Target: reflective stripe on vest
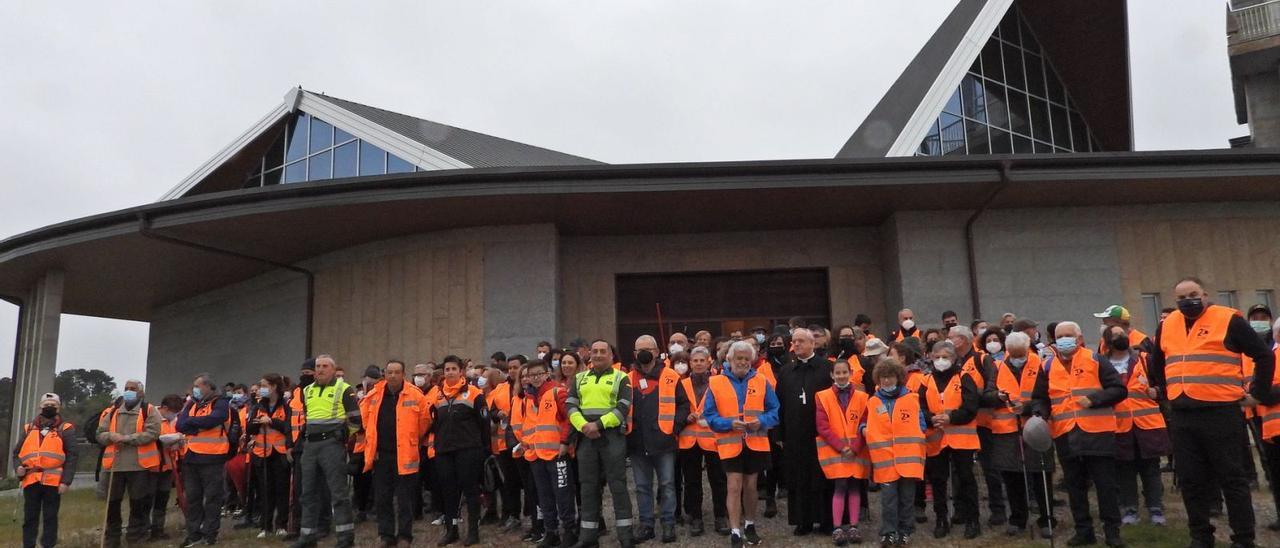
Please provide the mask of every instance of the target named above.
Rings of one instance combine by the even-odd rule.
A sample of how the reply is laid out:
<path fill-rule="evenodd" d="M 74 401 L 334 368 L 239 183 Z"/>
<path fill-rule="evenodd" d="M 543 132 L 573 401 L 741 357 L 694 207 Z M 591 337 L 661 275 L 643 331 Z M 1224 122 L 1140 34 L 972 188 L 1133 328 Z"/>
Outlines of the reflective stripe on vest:
<path fill-rule="evenodd" d="M 888 405 L 877 395 L 867 400 L 866 436 L 872 468 L 872 480 L 878 483 L 892 482 L 904 477 L 908 478 L 923 479 L 927 437 L 920 427 L 920 401 L 916 393 L 911 392 L 895 399 L 891 417 Z"/>
<path fill-rule="evenodd" d="M 1081 348 L 1073 355 L 1069 366 L 1061 357 L 1056 355 L 1050 360 L 1049 383 L 1049 393 L 1052 403 L 1050 420 L 1052 431 L 1052 437 L 1056 438 L 1077 427 L 1088 433 L 1115 432 L 1117 425 L 1114 409 L 1110 407 L 1090 408 L 1081 408 L 1077 403 L 1077 398 L 1094 393 L 1102 388 L 1098 374 L 1098 366 L 1097 357 L 1091 351 Z"/>
<path fill-rule="evenodd" d="M 24 425 L 25 438 L 19 450 L 18 460 L 27 470 L 21 481 L 21 488 L 38 483 L 43 485 L 56 487 L 61 482 L 65 455 L 62 433 L 71 428 L 73 424 L 63 421 L 57 429 L 50 429 L 42 438 L 41 430 L 34 428 L 32 424 Z"/>
<path fill-rule="evenodd" d="M 215 455 L 226 455 L 231 447 L 227 438 L 232 418 L 232 412 L 228 405 L 228 416 L 222 424 L 206 429 L 198 431 L 195 435 L 187 437 L 187 450 L 198 454 Z M 215 397 L 205 401 L 198 402 L 189 409 L 189 416 L 194 417 L 207 416 L 211 414 L 214 405 L 221 397 Z"/>
<path fill-rule="evenodd" d="M 719 415 L 724 418 L 738 417 L 745 422 L 750 422 L 764 412 L 765 396 L 767 382 L 762 376 L 757 374 L 747 381 L 745 401 L 741 406 L 732 383 L 725 374 L 710 377 L 708 390 L 712 391 Z M 741 452 L 744 444 L 753 451 L 769 453 L 769 444 L 766 431 L 762 429 L 756 432 L 742 432 L 732 431 L 721 433 L 716 431 L 716 448 L 721 460 L 737 457 Z"/>
<path fill-rule="evenodd" d="M 842 439 L 846 445 L 859 437 L 858 429 L 864 419 L 868 397 L 866 393 L 852 389 L 847 406 L 842 409 L 839 403 L 839 397 L 834 386 L 818 392 L 815 397 L 816 405 L 827 416 L 827 422 L 833 434 Z M 853 478 L 866 479 L 869 461 L 869 456 L 865 447 L 858 453 L 846 456 L 829 445 L 822 436 L 815 436 L 818 460 L 824 474 L 828 479 Z"/>
<path fill-rule="evenodd" d="M 145 445 L 135 446 L 138 464 L 143 468 L 154 471 L 160 468 L 160 455 L 155 443 L 150 443 Z M 104 448 L 102 459 L 102 470 L 112 470 L 120 443 L 108 443 Z M 129 434 L 145 431 L 145 421 L 144 417 L 148 412 L 159 413 L 156 409 L 142 401 L 138 410 L 135 430 Z M 107 432 L 117 433 L 117 419 L 119 415 L 119 407 L 112 407 L 110 411 L 110 418 L 107 428 Z M 148 406 L 144 409 L 140 406 Z"/>
<path fill-rule="evenodd" d="M 306 415 L 306 422 L 309 426 L 322 428 L 308 428 L 308 433 L 318 433 L 332 431 L 346 423 L 350 417 L 358 415 L 359 409 L 346 410 L 343 395 L 350 385 L 340 378 L 335 378 L 333 384 L 325 386 L 314 383 L 307 386 L 303 391 L 303 404 Z"/>
<path fill-rule="evenodd" d="M 272 453 L 286 453 L 286 436 L 269 425 L 260 427 L 258 436 L 254 436 L 253 455 L 262 458 L 269 457 Z M 266 413 L 264 408 L 260 406 L 255 407 L 254 420 L 260 416 L 267 416 L 276 420 L 285 420 L 285 405 L 278 404 L 274 412 L 270 414 Z"/>
<path fill-rule="evenodd" d="M 696 443 L 703 451 L 716 451 L 715 435 L 707 426 L 703 426 L 697 422 L 686 425 L 680 432 L 678 439 L 678 445 L 680 449 L 691 449 Z M 702 398 L 696 398 L 691 379 L 687 378 L 680 381 L 680 385 L 685 392 L 686 397 L 693 407 L 692 413 L 702 416 L 706 395 L 711 391 L 709 386 L 705 389 Z"/>
<path fill-rule="evenodd" d="M 977 434 L 978 421 L 976 419 L 968 424 L 949 424 L 942 427 L 943 435 L 941 446 L 964 450 L 975 450 L 980 449 L 980 444 Z M 962 403 L 962 377 L 968 373 L 972 379 L 976 374 L 969 367 L 953 375 L 944 390 L 938 391 L 944 414 L 958 409 Z M 980 379 L 973 379 L 976 385 L 980 386 Z"/>
<path fill-rule="evenodd" d="M 1185 316 L 1179 311 L 1175 311 L 1167 317 L 1161 327 L 1160 344 L 1165 356 L 1165 368 L 1168 397 L 1172 400 L 1184 395 L 1196 400 L 1211 402 L 1232 402 L 1241 400 L 1244 396 L 1244 375 L 1241 355 L 1226 349 L 1224 342 L 1229 324 L 1233 316 L 1239 315 L 1238 311 L 1224 306 L 1210 305 L 1187 330 Z"/>
<path fill-rule="evenodd" d="M 1140 355 L 1137 360 L 1133 360 L 1132 368 L 1126 383 L 1128 397 L 1115 405 L 1114 409 L 1117 419 L 1116 433 L 1123 433 L 1128 432 L 1135 426 L 1142 430 L 1154 430 L 1166 428 L 1166 424 L 1157 402 L 1150 398 L 1148 393 L 1149 383 L 1147 373 L 1145 356 Z"/>
<path fill-rule="evenodd" d="M 658 379 L 658 386 L 656 392 L 658 396 L 658 422 L 659 430 L 669 435 L 674 431 L 676 400 L 676 389 L 681 377 L 673 369 L 663 366 Z M 634 370 L 628 374 L 633 393 L 633 400 L 639 395 L 641 383 L 649 380 L 638 371 Z M 634 413 L 634 406 L 630 406 L 628 410 L 629 419 Z M 627 420 L 629 425 L 633 421 Z"/>
<path fill-rule="evenodd" d="M 555 460 L 559 455 L 562 430 L 558 420 L 557 398 L 560 387 L 553 387 L 545 392 L 540 398 L 524 397 L 522 402 L 523 412 L 523 425 L 521 443 L 524 449 L 525 459 L 529 461 L 537 460 L 550 461 Z"/>
<path fill-rule="evenodd" d="M 1041 371 L 1041 361 L 1037 355 L 1029 353 L 1023 367 L 1020 378 L 1016 378 L 1011 367 L 1004 361 L 997 361 L 996 366 L 997 371 L 996 384 L 999 391 L 1007 393 L 1011 404 L 1029 401 L 1036 381 Z M 989 427 L 994 434 L 1003 434 L 1016 433 L 1019 428 L 1019 419 L 1008 406 L 993 409 Z"/>

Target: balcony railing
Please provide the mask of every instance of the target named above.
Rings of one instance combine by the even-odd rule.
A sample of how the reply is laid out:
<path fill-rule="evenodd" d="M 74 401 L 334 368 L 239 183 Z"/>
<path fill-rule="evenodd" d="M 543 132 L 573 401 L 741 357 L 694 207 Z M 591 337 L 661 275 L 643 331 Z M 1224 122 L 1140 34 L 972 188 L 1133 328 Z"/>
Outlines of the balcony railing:
<path fill-rule="evenodd" d="M 1233 45 L 1280 34 L 1280 0 L 1271 1 L 1231 11 L 1231 15 L 1235 20 L 1236 32 L 1229 36 L 1229 44 Z"/>

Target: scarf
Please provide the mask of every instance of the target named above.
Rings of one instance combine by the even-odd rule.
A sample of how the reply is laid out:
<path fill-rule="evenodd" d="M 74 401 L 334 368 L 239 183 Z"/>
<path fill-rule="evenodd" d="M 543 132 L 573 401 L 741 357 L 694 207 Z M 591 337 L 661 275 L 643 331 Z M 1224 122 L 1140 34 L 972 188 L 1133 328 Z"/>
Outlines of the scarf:
<path fill-rule="evenodd" d="M 443 380 L 440 386 L 442 394 L 444 395 L 446 399 L 454 399 L 466 386 L 468 384 L 465 379 L 460 378 L 452 384 L 447 379 Z"/>

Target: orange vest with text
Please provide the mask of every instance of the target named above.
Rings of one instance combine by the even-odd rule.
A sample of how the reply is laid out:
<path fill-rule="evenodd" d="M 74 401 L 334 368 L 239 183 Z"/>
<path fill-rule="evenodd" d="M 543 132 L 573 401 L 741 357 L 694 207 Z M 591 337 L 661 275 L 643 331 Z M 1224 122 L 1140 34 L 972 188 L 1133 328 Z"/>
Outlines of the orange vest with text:
<path fill-rule="evenodd" d="M 394 442 L 399 475 L 416 474 L 420 469 L 420 447 L 422 438 L 429 429 L 431 418 L 425 395 L 410 382 L 404 382 L 395 409 L 395 424 L 396 438 Z M 365 430 L 364 457 L 364 472 L 371 471 L 378 453 L 378 446 L 389 441 L 379 439 L 377 426 L 383 398 L 388 397 L 385 380 L 376 383 L 360 403 L 361 419 Z"/>
<path fill-rule="evenodd" d="M 231 447 L 227 437 L 230 430 L 233 410 L 228 407 L 228 416 L 223 424 L 199 431 L 193 436 L 187 437 L 187 450 L 194 453 L 210 455 L 226 455 Z M 213 405 L 217 398 L 194 403 L 189 410 L 189 416 L 196 417 L 209 415 L 212 411 Z"/>
<path fill-rule="evenodd" d="M 977 418 L 967 424 L 949 424 L 941 428 L 942 437 L 929 447 L 930 455 L 936 455 L 935 448 L 939 451 L 946 447 L 962 450 L 975 450 L 980 449 L 980 443 L 977 434 Z M 962 377 L 968 375 L 981 387 L 980 375 L 967 364 L 964 369 L 952 376 L 944 388 L 938 389 L 934 377 L 930 376 L 928 380 L 934 387 L 934 391 L 938 396 L 942 413 L 948 413 L 959 408 L 962 402 Z"/>
<path fill-rule="evenodd" d="M 1244 375 L 1241 355 L 1226 349 L 1224 342 L 1230 320 L 1240 313 L 1234 309 L 1217 305 L 1209 305 L 1193 323 L 1190 329 L 1186 329 L 1186 319 L 1180 311 L 1173 311 L 1161 325 L 1160 345 L 1165 357 L 1165 372 L 1168 397 L 1171 401 L 1184 394 L 1193 399 L 1208 402 L 1235 402 L 1244 398 Z"/>
<path fill-rule="evenodd" d="M 269 425 L 259 427 L 259 433 L 252 438 L 254 442 L 252 452 L 255 457 L 265 458 L 277 453 L 281 454 L 287 452 L 286 435 L 282 432 L 278 431 Z M 275 411 L 269 414 L 264 406 L 254 406 L 254 415 L 251 420 L 256 420 L 260 417 L 268 417 L 274 420 L 286 420 L 285 405 L 277 405 Z M 244 423 L 247 429 L 249 421 Z"/>
<path fill-rule="evenodd" d="M 866 415 L 868 398 L 867 393 L 852 389 L 847 407 L 841 409 L 834 386 L 816 393 L 816 404 L 826 415 L 829 426 L 835 435 L 844 439 L 846 444 L 859 437 L 859 428 Z M 865 443 L 859 452 L 846 457 L 829 445 L 822 436 L 815 437 L 819 463 L 825 476 L 829 479 L 850 478 L 866 479 L 870 462 Z"/>
<path fill-rule="evenodd" d="M 510 382 L 501 382 L 485 397 L 490 409 L 491 415 L 495 416 L 500 412 L 508 415 L 508 419 L 494 425 L 490 438 L 491 454 L 498 454 L 508 449 L 504 424 L 510 424 L 514 435 L 517 431 L 512 416 L 512 407 L 511 386 Z"/>
<path fill-rule="evenodd" d="M 867 401 L 867 423 L 865 434 L 872 467 L 872 479 L 877 483 L 887 483 L 903 478 L 923 479 L 926 450 L 925 436 L 920 427 L 920 400 L 914 391 L 896 398 L 891 417 L 887 406 L 877 394 Z"/>
<path fill-rule="evenodd" d="M 71 423 L 64 421 L 56 428 L 52 428 L 41 439 L 41 431 L 29 423 L 23 426 L 25 437 L 18 454 L 19 464 L 25 467 L 26 471 L 21 482 L 21 487 L 25 488 L 30 485 L 37 484 L 55 487 L 61 483 L 66 454 L 63 443 L 63 433 L 72 427 Z"/>
<path fill-rule="evenodd" d="M 755 422 L 764 411 L 767 382 L 761 375 L 757 374 L 748 381 L 745 402 L 739 406 L 737 395 L 730 380 L 723 374 L 710 377 L 708 390 L 713 393 L 718 414 L 726 419 L 736 417 L 743 422 Z M 721 460 L 737 457 L 742 451 L 743 445 L 756 452 L 769 452 L 769 443 L 766 431 L 762 429 L 755 432 L 748 431 L 740 432 L 732 430 L 724 433 L 716 432 L 716 448 Z"/>
<path fill-rule="evenodd" d="M 1007 393 L 1011 403 L 1025 402 L 1029 401 L 1037 378 L 1042 370 L 1042 364 L 1037 354 L 1028 352 L 1027 361 L 1024 365 L 1020 379 L 1014 376 L 1013 371 L 1003 360 L 996 362 L 996 385 L 999 391 Z M 1006 434 L 1019 432 L 1019 419 L 1009 407 L 999 407 L 991 410 L 991 417 L 989 423 L 989 427 L 993 434 Z"/>
<path fill-rule="evenodd" d="M 1050 423 L 1053 437 L 1057 438 L 1077 427 L 1086 432 L 1093 433 L 1115 432 L 1117 425 L 1116 413 L 1112 407 L 1084 408 L 1077 404 L 1078 398 L 1092 394 L 1102 388 L 1098 374 L 1099 365 L 1095 353 L 1080 347 L 1072 357 L 1069 367 L 1064 367 L 1061 357 L 1055 353 L 1049 360 L 1049 394 L 1051 406 Z"/>
<path fill-rule="evenodd" d="M 525 459 L 531 462 L 535 460 L 552 461 L 558 459 L 561 442 L 561 426 L 557 418 L 559 409 L 557 399 L 561 387 L 555 386 L 538 398 L 525 395 L 521 397 L 521 442 Z"/>
<path fill-rule="evenodd" d="M 659 399 L 658 410 L 658 425 L 661 432 L 670 435 L 675 431 L 674 427 L 676 403 L 676 390 L 681 378 L 673 369 L 664 366 L 657 381 L 659 384 L 657 390 Z M 640 383 L 642 379 L 648 382 L 639 371 L 632 371 L 628 373 L 633 392 L 638 394 L 641 390 Z M 632 422 L 631 418 L 633 406 L 628 406 L 627 432 L 630 433 Z"/>
<path fill-rule="evenodd" d="M 140 466 L 148 470 L 155 471 L 159 470 L 161 461 L 157 442 L 136 447 L 138 462 Z M 102 470 L 110 470 L 113 466 L 118 444 L 109 442 L 104 448 L 102 459 Z M 150 413 L 159 413 L 158 409 L 144 402 L 146 408 L 140 409 L 137 417 L 136 426 L 133 432 L 143 432 L 145 428 L 145 417 Z M 109 408 L 110 418 L 107 432 L 117 432 L 118 407 Z"/>
<path fill-rule="evenodd" d="M 679 434 L 678 445 L 680 449 L 689 449 L 696 445 L 704 451 L 716 452 L 716 435 L 707 427 L 695 422 L 686 425 Z M 696 398 L 691 379 L 687 378 L 680 381 L 680 385 L 691 405 L 694 413 L 702 416 L 706 394 L 710 392 L 709 385 L 701 398 Z"/>

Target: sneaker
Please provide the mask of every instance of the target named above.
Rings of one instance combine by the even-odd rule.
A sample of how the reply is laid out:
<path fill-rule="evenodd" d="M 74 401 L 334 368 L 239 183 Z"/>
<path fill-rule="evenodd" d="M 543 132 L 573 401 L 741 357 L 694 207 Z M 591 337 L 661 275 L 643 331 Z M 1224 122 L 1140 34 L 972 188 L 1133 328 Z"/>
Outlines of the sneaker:
<path fill-rule="evenodd" d="M 1151 508 L 1149 511 L 1149 518 L 1152 524 L 1159 526 L 1163 526 L 1167 523 L 1165 517 L 1161 508 Z"/>
<path fill-rule="evenodd" d="M 731 548 L 741 548 L 745 545 L 741 536 L 735 533 L 730 535 L 730 544 Z"/>
<path fill-rule="evenodd" d="M 433 525 L 438 526 L 443 524 L 444 522 L 444 516 L 440 515 L 430 523 Z"/>
<path fill-rule="evenodd" d="M 268 537 L 269 533 L 267 530 L 261 530 L 256 536 L 256 538 L 260 539 L 264 539 Z"/>
<path fill-rule="evenodd" d="M 281 528 L 275 531 L 275 535 L 279 537 L 284 537 L 288 535 L 288 533 L 286 529 Z"/>
<path fill-rule="evenodd" d="M 834 546 L 841 547 L 845 546 L 848 542 L 848 540 L 843 529 L 837 527 L 832 534 L 832 541 Z"/>
<path fill-rule="evenodd" d="M 896 535 L 891 534 L 884 534 L 880 536 L 880 544 L 881 548 L 889 548 L 895 545 L 897 541 Z"/>
<path fill-rule="evenodd" d="M 198 536 L 190 536 L 186 538 L 180 544 L 180 548 L 191 548 L 198 545 L 202 540 L 202 538 Z"/>
<path fill-rule="evenodd" d="M 896 545 L 901 546 L 905 546 L 909 545 L 910 541 L 910 534 L 901 534 L 901 533 L 897 535 L 896 541 Z"/>
<path fill-rule="evenodd" d="M 848 542 L 848 543 L 856 545 L 861 544 L 863 540 L 857 525 L 850 525 L 845 530 L 845 536 Z"/>
<path fill-rule="evenodd" d="M 754 546 L 760 544 L 762 541 L 758 534 L 754 523 L 745 527 L 744 534 L 746 544 Z"/>
<path fill-rule="evenodd" d="M 501 525 L 501 530 L 504 532 L 512 531 L 517 529 L 521 526 L 521 522 L 519 518 L 513 516 L 509 516 Z"/>
<path fill-rule="evenodd" d="M 1126 508 L 1123 513 L 1121 523 L 1123 525 L 1133 525 L 1139 523 L 1139 515 L 1136 508 Z"/>

